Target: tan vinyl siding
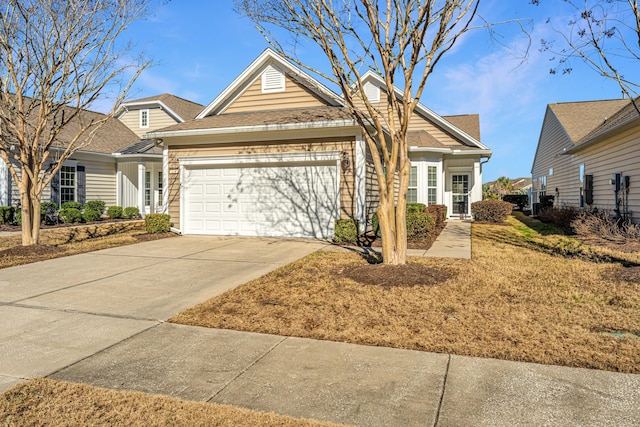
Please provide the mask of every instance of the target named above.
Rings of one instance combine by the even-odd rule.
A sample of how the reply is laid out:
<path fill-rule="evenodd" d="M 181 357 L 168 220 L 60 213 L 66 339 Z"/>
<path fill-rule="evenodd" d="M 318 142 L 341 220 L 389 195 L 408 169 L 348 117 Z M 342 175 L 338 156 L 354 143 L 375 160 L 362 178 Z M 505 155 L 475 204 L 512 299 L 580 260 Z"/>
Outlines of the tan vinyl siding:
<path fill-rule="evenodd" d="M 280 109 L 317 107 L 327 105 L 326 103 L 310 91 L 287 76 L 285 82 L 285 92 L 262 93 L 262 79 L 259 77 L 225 109 L 223 113 L 231 113 Z"/>
<path fill-rule="evenodd" d="M 115 161 L 106 162 L 92 161 L 79 161 L 77 165 L 85 166 L 86 180 L 86 200 L 101 200 L 105 202 L 107 206 L 113 206 L 117 204 L 116 195 L 117 190 L 116 185 L 116 170 Z"/>
<path fill-rule="evenodd" d="M 371 152 L 367 147 L 366 153 L 365 172 L 365 207 L 368 220 L 371 220 L 371 215 L 377 211 L 380 199 L 380 189 Z"/>
<path fill-rule="evenodd" d="M 410 119 L 409 128 L 410 131 L 423 130 L 427 132 L 443 144 L 449 146 L 459 146 L 463 145 L 456 139 L 415 111 Z M 388 98 L 384 91 L 380 90 L 380 102 L 373 104 L 375 109 L 380 113 L 382 117 L 386 118 L 386 103 Z"/>
<path fill-rule="evenodd" d="M 541 132 L 539 145 L 536 153 L 532 170 L 532 179 L 546 177 L 546 194 L 555 196 L 554 202 L 556 206 L 570 206 L 579 207 L 580 201 L 579 188 L 580 184 L 579 167 L 580 162 L 575 156 L 563 154 L 565 150 L 574 146 L 558 120 L 551 110 L 547 109 L 543 128 Z M 553 174 L 549 175 L 550 169 L 553 169 Z"/>
<path fill-rule="evenodd" d="M 232 144 L 174 145 L 168 137 L 165 141 L 169 146 L 169 213 L 175 225 L 180 223 L 180 190 L 179 157 L 257 154 L 267 153 L 313 151 L 331 151 L 336 150 L 349 152 L 351 167 L 346 171 L 340 170 L 340 213 L 342 218 L 355 218 L 355 205 L 354 201 L 355 193 L 355 167 L 355 140 L 345 140 L 345 138 L 329 138 L 285 141 L 279 142 L 261 142 L 237 144 Z"/>
<path fill-rule="evenodd" d="M 140 110 L 146 108 L 136 109 L 130 109 L 119 116 L 119 120 L 120 120 L 139 137 L 142 138 L 145 133 L 149 132 L 169 126 L 174 125 L 178 122 L 163 110 L 157 107 L 155 108 L 148 108 L 149 114 L 148 121 L 149 127 L 145 128 L 140 128 Z"/>
<path fill-rule="evenodd" d="M 594 206 L 603 209 L 614 210 L 615 204 L 613 187 L 609 182 L 613 173 L 620 173 L 630 177 L 630 182 L 628 198 L 628 209 L 633 213 L 633 222 L 640 223 L 640 157 L 639 153 L 640 143 L 640 127 L 616 135 L 598 144 L 580 151 L 577 155 L 585 165 L 585 174 L 594 175 Z"/>

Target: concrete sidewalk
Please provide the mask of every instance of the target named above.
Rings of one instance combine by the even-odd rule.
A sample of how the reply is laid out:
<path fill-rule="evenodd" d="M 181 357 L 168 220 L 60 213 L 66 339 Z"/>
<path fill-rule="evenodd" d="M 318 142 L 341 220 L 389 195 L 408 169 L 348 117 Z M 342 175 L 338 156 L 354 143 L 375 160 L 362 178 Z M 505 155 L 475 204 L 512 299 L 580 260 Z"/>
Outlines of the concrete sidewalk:
<path fill-rule="evenodd" d="M 640 426 L 640 375 L 636 375 L 412 351 L 170 324 L 162 324 L 147 330 L 97 354 L 53 374 L 52 378 L 116 389 L 134 390 L 198 401 L 220 403 L 288 415 L 360 426 L 537 426 L 547 425 L 570 426 Z"/>
<path fill-rule="evenodd" d="M 409 249 L 406 255 L 413 256 L 439 257 L 448 258 L 454 258 L 471 259 L 471 223 L 467 221 L 453 220 L 448 220 L 444 228 L 434 243 L 427 251 L 416 249 Z"/>

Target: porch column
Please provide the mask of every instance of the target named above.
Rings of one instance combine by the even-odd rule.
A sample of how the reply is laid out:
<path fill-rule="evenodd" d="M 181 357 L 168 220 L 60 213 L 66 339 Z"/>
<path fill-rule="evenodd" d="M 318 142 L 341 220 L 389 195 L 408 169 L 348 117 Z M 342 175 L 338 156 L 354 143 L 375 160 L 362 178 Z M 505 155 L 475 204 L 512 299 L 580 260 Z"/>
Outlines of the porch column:
<path fill-rule="evenodd" d="M 162 200 L 160 201 L 162 204 L 162 213 L 166 214 L 168 213 L 169 187 L 169 170 L 168 147 L 164 145 L 163 150 L 163 160 L 162 169 L 163 173 L 162 191 Z"/>
<path fill-rule="evenodd" d="M 138 162 L 138 208 L 143 219 L 146 213 L 145 210 L 145 166 L 143 162 Z"/>
<path fill-rule="evenodd" d="M 469 202 L 469 209 L 471 204 L 471 203 L 482 200 L 482 176 L 480 159 L 474 160 L 473 179 L 473 186 L 471 192 L 471 196 Z"/>

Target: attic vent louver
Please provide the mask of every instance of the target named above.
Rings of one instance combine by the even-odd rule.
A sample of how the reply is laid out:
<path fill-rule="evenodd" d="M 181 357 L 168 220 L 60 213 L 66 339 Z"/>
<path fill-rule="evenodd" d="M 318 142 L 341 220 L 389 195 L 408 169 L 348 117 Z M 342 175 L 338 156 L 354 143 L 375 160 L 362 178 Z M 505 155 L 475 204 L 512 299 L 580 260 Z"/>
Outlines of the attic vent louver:
<path fill-rule="evenodd" d="M 380 91 L 379 87 L 375 85 L 370 82 L 366 82 L 364 86 L 364 91 L 367 98 L 370 102 L 379 102 L 380 100 Z"/>
<path fill-rule="evenodd" d="M 272 66 L 268 66 L 265 70 L 262 75 L 262 93 L 277 92 L 281 92 L 285 91 L 285 75 L 280 71 Z"/>

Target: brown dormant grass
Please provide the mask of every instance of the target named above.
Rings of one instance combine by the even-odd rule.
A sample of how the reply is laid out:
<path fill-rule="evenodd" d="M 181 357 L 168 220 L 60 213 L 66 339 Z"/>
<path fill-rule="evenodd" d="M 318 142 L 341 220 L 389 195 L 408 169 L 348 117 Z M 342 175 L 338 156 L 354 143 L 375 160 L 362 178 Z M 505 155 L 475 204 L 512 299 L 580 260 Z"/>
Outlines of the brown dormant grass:
<path fill-rule="evenodd" d="M 0 426 L 38 426 L 42 425 L 61 426 L 227 426 L 270 426 L 295 427 L 335 426 L 335 424 L 304 420 L 222 405 L 185 401 L 173 398 L 134 392 L 108 390 L 85 385 L 75 384 L 45 379 L 36 379 L 16 386 L 0 395 Z"/>
<path fill-rule="evenodd" d="M 473 260 L 463 260 L 428 258 L 412 258 L 409 262 L 446 270 L 451 278 L 437 286 L 389 287 L 362 285 L 340 274 L 346 267 L 367 264 L 359 255 L 342 252 L 318 252 L 175 316 L 169 321 L 186 324 L 426 351 L 626 372 L 640 373 L 640 289 L 638 268 L 624 268 L 640 261 L 640 254 L 625 254 L 606 249 L 593 248 L 566 236 L 537 232 L 511 216 L 508 225 L 472 224 Z"/>
<path fill-rule="evenodd" d="M 29 249 L 21 247 L 21 235 L 4 236 L 0 237 L 0 269 L 12 266 L 26 264 L 39 261 L 120 246 L 140 242 L 136 237 L 146 234 L 143 221 L 136 221 L 132 222 L 121 222 L 73 227 L 66 227 L 46 229 L 41 230 L 40 248 Z"/>

